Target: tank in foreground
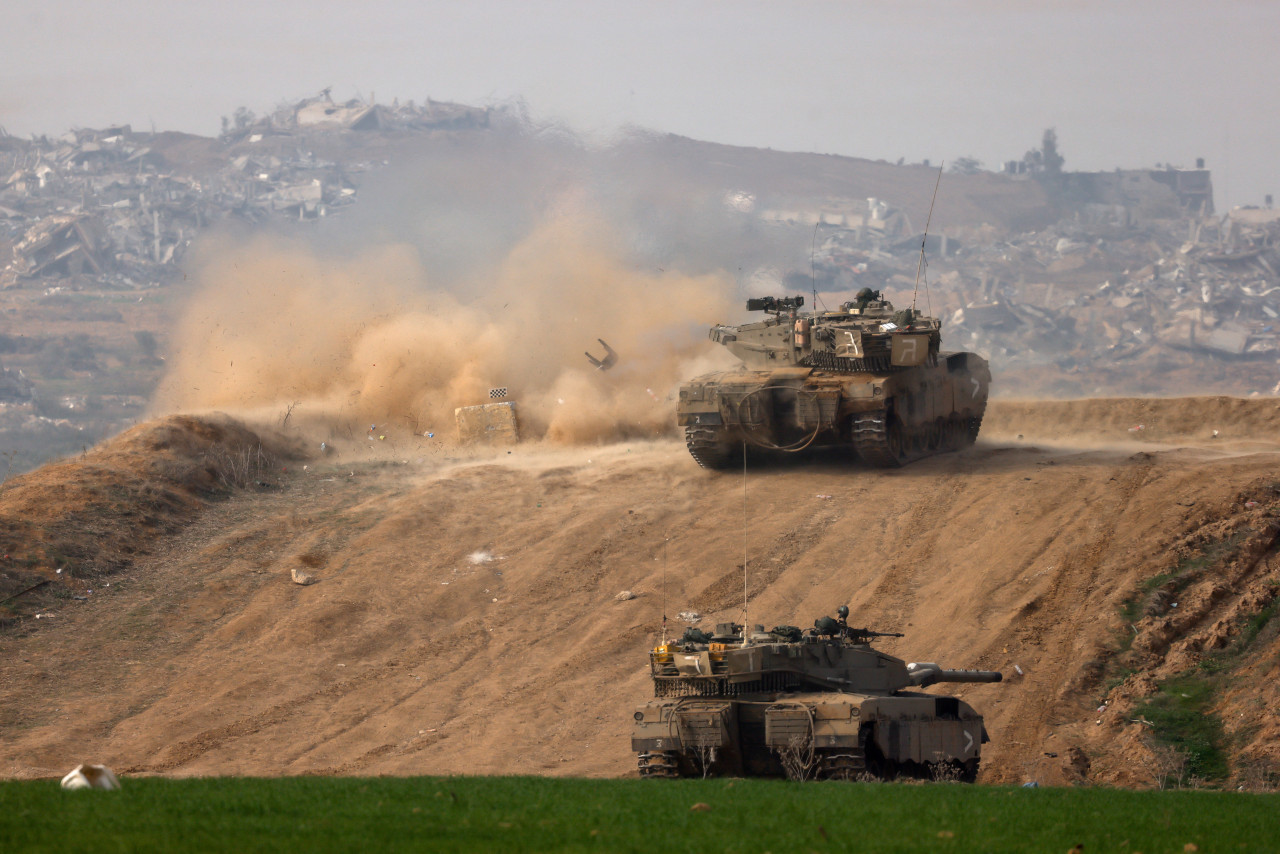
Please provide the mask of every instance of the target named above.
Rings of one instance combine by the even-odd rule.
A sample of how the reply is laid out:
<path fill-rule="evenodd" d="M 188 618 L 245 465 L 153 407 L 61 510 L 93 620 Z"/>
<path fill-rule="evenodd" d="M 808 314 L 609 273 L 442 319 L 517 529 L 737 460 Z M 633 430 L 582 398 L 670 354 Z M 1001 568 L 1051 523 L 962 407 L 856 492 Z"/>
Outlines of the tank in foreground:
<path fill-rule="evenodd" d="M 713 635 L 690 628 L 679 641 L 659 645 L 649 655 L 655 697 L 635 712 L 632 745 L 643 778 L 719 775 L 784 776 L 794 779 L 892 779 L 900 776 L 973 782 L 977 775 L 982 745 L 989 740 L 980 714 L 957 697 L 912 690 L 944 682 L 1000 682 L 1003 675 L 993 671 L 944 669 L 933 663 L 908 663 L 871 647 L 872 638 L 897 635 L 846 627 L 842 606 L 840 619 L 820 618 L 810 630 L 781 625 L 766 633 L 759 624 L 745 635 L 740 624 L 720 624 Z"/>
<path fill-rule="evenodd" d="M 689 452 L 702 467 L 723 468 L 732 464 L 744 444 L 772 451 L 793 452 L 823 446 L 849 446 L 869 466 L 895 467 L 927 455 L 962 448 L 976 441 L 986 406 L 991 378 L 987 361 L 973 352 L 941 352 L 941 323 L 913 308 L 897 310 L 876 291 L 866 289 L 834 311 L 801 312 L 804 296 L 748 299 L 747 309 L 765 312 L 766 319 L 737 326 L 718 325 L 711 328 L 709 338 L 729 348 L 743 363 L 743 368 L 702 375 L 681 385 L 677 410 L 678 425 L 684 427 Z"/>

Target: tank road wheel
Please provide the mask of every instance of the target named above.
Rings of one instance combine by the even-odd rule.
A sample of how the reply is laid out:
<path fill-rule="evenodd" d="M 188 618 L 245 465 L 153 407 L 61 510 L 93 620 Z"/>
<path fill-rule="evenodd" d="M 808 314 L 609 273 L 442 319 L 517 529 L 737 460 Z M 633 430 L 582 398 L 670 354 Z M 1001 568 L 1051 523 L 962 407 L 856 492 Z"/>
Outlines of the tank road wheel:
<path fill-rule="evenodd" d="M 870 466 L 884 468 L 901 466 L 903 459 L 903 435 L 900 422 L 886 411 L 880 411 L 855 415 L 851 430 L 852 439 L 855 450 L 861 459 Z"/>
<path fill-rule="evenodd" d="M 906 435 L 900 422 L 891 415 L 887 417 L 885 429 L 886 447 L 895 460 L 895 464 L 900 464 L 904 456 L 907 444 Z"/>
<path fill-rule="evenodd" d="M 734 444 L 721 440 L 719 433 L 714 427 L 704 426 L 686 426 L 686 445 L 693 459 L 703 468 L 717 470 L 730 466 Z"/>
<path fill-rule="evenodd" d="M 679 776 L 677 757 L 674 751 L 655 751 L 638 754 L 638 768 L 641 778 L 675 778 Z"/>
<path fill-rule="evenodd" d="M 843 780 L 848 781 L 857 780 L 866 773 L 866 765 L 862 751 L 845 749 L 840 751 L 823 751 L 819 753 L 816 774 L 817 779 Z"/>
<path fill-rule="evenodd" d="M 965 425 L 959 416 L 952 416 L 945 422 L 945 447 L 950 451 L 958 450 L 964 446 Z"/>
<path fill-rule="evenodd" d="M 926 442 L 926 447 L 929 452 L 937 452 L 945 447 L 946 424 L 942 418 L 938 418 L 927 427 Z"/>

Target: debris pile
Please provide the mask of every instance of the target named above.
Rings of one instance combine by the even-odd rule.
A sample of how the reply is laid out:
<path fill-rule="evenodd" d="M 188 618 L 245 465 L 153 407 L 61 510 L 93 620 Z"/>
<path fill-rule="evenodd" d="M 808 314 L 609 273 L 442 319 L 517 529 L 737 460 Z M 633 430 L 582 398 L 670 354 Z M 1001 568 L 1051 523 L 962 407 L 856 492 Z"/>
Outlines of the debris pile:
<path fill-rule="evenodd" d="M 1051 367 L 1059 376 L 1105 373 L 1110 366 L 1124 371 L 1147 359 L 1140 391 L 1158 391 L 1160 368 L 1205 358 L 1272 363 L 1268 369 L 1280 379 L 1274 364 L 1280 353 L 1280 210 L 1240 207 L 1219 218 L 1182 209 L 1181 216 L 1143 218 L 1123 206 L 1083 205 L 1069 218 L 1041 231 L 1010 235 L 985 225 L 955 234 L 915 234 L 903 217 L 894 228 L 885 228 L 885 202 L 868 198 L 868 214 L 822 231 L 812 270 L 787 276 L 784 286 L 840 293 L 866 287 L 886 291 L 896 302 L 917 300 L 942 319 L 948 348 L 983 351 L 1006 378 L 1024 369 Z M 1092 386 L 1064 387 L 1065 393 L 1092 393 Z"/>
<path fill-rule="evenodd" d="M 1217 377 L 1219 362 L 1248 363 L 1249 371 L 1232 371 L 1222 392 L 1269 391 L 1280 377 L 1275 362 L 1280 356 L 1280 216 L 1271 209 L 1235 209 L 1223 217 L 1213 217 L 1211 175 L 1198 163 L 1196 169 L 1131 170 L 1112 173 L 1061 173 L 1037 198 L 1064 217 L 1052 227 L 1019 234 L 991 225 L 919 231 L 921 212 L 897 207 L 893 199 L 817 196 L 802 182 L 769 192 L 763 174 L 728 191 L 724 203 L 755 226 L 784 235 L 776 255 L 749 278 L 753 292 L 882 290 L 896 302 L 915 302 L 945 320 L 946 347 L 980 352 L 992 359 L 1000 394 L 1172 393 L 1197 371 Z M 379 104 L 371 98 L 335 102 L 327 90 L 259 117 L 243 108 L 224 121 L 222 136 L 212 139 L 176 133 L 136 133 L 127 125 L 24 140 L 0 134 L 0 288 L 129 289 L 165 285 L 176 279 L 181 258 L 201 231 L 220 221 L 315 221 L 341 213 L 357 202 L 365 176 L 387 164 L 388 141 L 416 134 L 439 134 L 451 142 L 514 121 L 506 108 L 481 108 L 435 101 Z M 603 370 L 617 358 L 604 342 L 605 357 L 586 356 Z M 777 272 L 788 257 L 806 259 L 790 275 Z M 1019 173 L 1007 181 L 1035 180 Z"/>
<path fill-rule="evenodd" d="M 0 413 L 7 407 L 16 405 L 26 407 L 33 407 L 35 400 L 34 385 L 21 370 L 0 367 Z"/>
<path fill-rule="evenodd" d="M 1280 350 L 1280 274 L 1280 212 L 1239 210 L 1225 216 L 1162 221 L 1120 231 L 1072 222 L 1040 234 L 1026 235 L 998 244 L 963 249 L 952 270 L 938 278 L 938 290 L 956 303 L 946 331 L 966 347 L 985 347 L 1008 364 L 1053 362 L 1066 369 L 1085 368 L 1096 362 L 1117 362 L 1150 354 L 1174 357 L 1174 351 L 1273 360 Z"/>
<path fill-rule="evenodd" d="M 124 288 L 155 286 L 171 274 L 196 235 L 207 226 L 233 216 L 255 223 L 274 218 L 312 220 L 334 214 L 355 201 L 362 173 L 383 165 L 382 160 L 361 159 L 362 146 L 336 147 L 354 157 L 327 159 L 313 151 L 315 141 L 365 130 L 415 132 L 488 129 L 495 110 L 427 100 L 425 105 L 383 105 L 360 101 L 334 103 L 327 93 L 289 105 L 259 120 L 245 111 L 237 112 L 235 125 L 224 119 L 224 133 L 217 141 L 173 133 L 135 133 L 130 126 L 75 130 L 57 138 L 39 137 L 28 141 L 0 134 L 0 243 L 12 245 L 12 258 L 0 274 L 0 287 L 22 286 L 33 279 L 89 276 L 98 286 Z"/>
<path fill-rule="evenodd" d="M 403 130 L 463 130 L 488 128 L 495 113 L 495 108 L 471 106 L 428 99 L 420 106 L 411 100 L 402 106 L 397 98 L 389 105 L 379 105 L 371 99 L 367 101 L 358 98 L 339 103 L 333 100 L 329 89 L 324 89 L 318 96 L 284 104 L 269 115 L 260 118 L 238 111 L 233 127 L 231 120 L 223 118 L 223 139 L 234 141 L 274 133 L 290 134 L 307 129 L 372 131 Z"/>

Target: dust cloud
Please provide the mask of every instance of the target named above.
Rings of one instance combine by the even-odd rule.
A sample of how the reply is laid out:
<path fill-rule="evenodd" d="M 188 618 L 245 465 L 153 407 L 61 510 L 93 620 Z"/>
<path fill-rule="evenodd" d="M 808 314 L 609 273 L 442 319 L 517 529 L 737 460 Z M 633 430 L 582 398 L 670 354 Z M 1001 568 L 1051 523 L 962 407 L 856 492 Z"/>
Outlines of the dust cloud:
<path fill-rule="evenodd" d="M 736 361 L 705 338 L 708 325 L 741 317 L 745 269 L 793 266 L 803 247 L 726 202 L 730 190 L 690 163 L 664 155 L 664 140 L 639 130 L 622 135 L 607 146 L 588 146 L 561 126 L 537 126 L 521 117 L 480 134 L 424 136 L 388 143 L 386 165 L 364 172 L 357 203 L 339 215 L 291 230 L 224 231 L 193 248 L 185 267 L 193 285 L 184 317 L 171 338 L 170 368 L 153 401 L 153 414 L 219 410 L 261 422 L 312 425 L 336 440 L 416 436 L 415 446 L 456 439 L 454 408 L 490 402 L 489 389 L 506 388 L 517 409 L 522 438 L 570 444 L 662 435 L 674 431 L 674 392 L 681 380 Z M 620 356 L 612 370 L 596 370 L 584 354 L 605 355 L 601 338 Z"/>
<path fill-rule="evenodd" d="M 707 367 L 705 327 L 732 314 L 733 281 L 725 274 L 688 275 L 657 270 L 640 271 L 623 263 L 615 234 L 586 211 L 558 208 L 556 215 L 536 225 L 479 282 L 435 282 L 414 247 L 401 243 L 374 246 L 342 259 L 332 258 L 303 240 L 275 235 L 213 241 L 202 247 L 193 266 L 196 290 L 173 340 L 179 345 L 155 399 L 156 412 L 223 410 L 258 420 L 318 425 L 346 438 L 411 434 L 447 442 L 454 438 L 454 408 L 488 402 L 490 389 L 505 387 L 516 404 L 523 436 L 566 444 L 670 433 L 673 389 L 682 378 Z M 583 353 L 603 354 L 600 337 L 619 353 L 618 365 L 608 372 L 595 369 Z M 471 286 L 471 300 L 458 294 Z"/>

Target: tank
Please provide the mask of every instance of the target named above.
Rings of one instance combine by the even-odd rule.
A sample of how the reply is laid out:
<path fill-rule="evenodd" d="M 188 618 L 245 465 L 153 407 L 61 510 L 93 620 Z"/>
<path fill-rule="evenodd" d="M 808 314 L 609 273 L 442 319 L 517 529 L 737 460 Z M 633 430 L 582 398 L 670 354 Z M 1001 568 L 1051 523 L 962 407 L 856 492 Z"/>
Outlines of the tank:
<path fill-rule="evenodd" d="M 767 632 L 759 624 L 745 634 L 740 624 L 720 624 L 713 635 L 690 627 L 678 641 L 662 643 L 649 654 L 655 698 L 635 711 L 632 744 L 641 777 L 732 776 L 785 776 L 792 779 L 892 779 L 900 776 L 973 782 L 978 772 L 982 745 L 989 741 L 982 716 L 958 697 L 917 691 L 937 683 L 1000 682 L 1003 674 L 993 671 L 944 669 L 931 662 L 909 663 L 871 647 L 872 638 L 903 635 L 847 627 L 843 606 L 838 618 L 820 617 L 810 630 L 780 625 Z"/>
<path fill-rule="evenodd" d="M 748 299 L 747 310 L 764 312 L 766 319 L 737 326 L 715 325 L 708 337 L 730 349 L 744 364 L 741 369 L 704 374 L 681 385 L 676 413 L 691 455 L 703 467 L 715 469 L 731 466 L 744 444 L 776 452 L 796 452 L 824 446 L 847 446 L 872 467 L 896 467 L 929 454 L 957 450 L 976 441 L 985 411 L 991 377 L 987 361 L 975 353 L 941 351 L 941 322 L 913 308 L 897 310 L 877 291 L 866 289 L 834 311 L 802 312 L 804 296 Z"/>

